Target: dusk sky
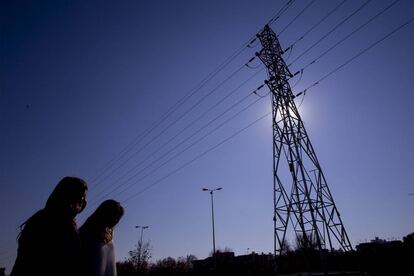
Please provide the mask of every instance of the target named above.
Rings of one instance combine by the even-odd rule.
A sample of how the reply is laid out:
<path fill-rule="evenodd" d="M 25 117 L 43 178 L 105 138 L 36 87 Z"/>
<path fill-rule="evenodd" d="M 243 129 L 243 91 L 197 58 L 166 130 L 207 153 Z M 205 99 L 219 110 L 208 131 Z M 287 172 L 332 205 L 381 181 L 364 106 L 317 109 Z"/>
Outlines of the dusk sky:
<path fill-rule="evenodd" d="M 139 234 L 135 225 L 148 225 L 143 240 L 151 240 L 153 261 L 169 256 L 176 257 L 192 254 L 204 259 L 212 249 L 210 195 L 201 189 L 223 187 L 215 195 L 216 248 L 231 248 L 237 255 L 255 252 L 273 253 L 273 220 L 272 137 L 271 117 L 267 116 L 239 132 L 271 110 L 270 98 L 251 94 L 268 76 L 258 59 L 239 70 L 262 47 L 257 42 L 242 48 L 288 1 L 270 0 L 148 1 L 2 1 L 0 5 L 1 20 L 0 123 L 0 266 L 10 271 L 16 257 L 18 226 L 43 206 L 56 183 L 66 175 L 79 176 L 89 183 L 88 206 L 78 218 L 78 226 L 105 198 L 114 198 L 125 206 L 125 215 L 115 230 L 115 247 L 118 260 L 124 260 L 136 244 Z M 414 76 L 414 21 L 406 25 L 307 91 L 306 96 L 295 99 L 353 246 L 373 238 L 398 239 L 414 231 L 414 196 L 407 195 L 414 192 Z M 284 57 L 292 72 L 298 71 L 395 1 L 391 0 L 347 0 L 319 25 L 306 33 L 320 20 L 344 0 L 297 0 L 271 27 L 278 35 L 282 47 L 287 47 L 307 33 Z M 414 1 L 401 0 L 335 47 L 290 82 L 294 93 L 302 91 L 371 45 L 414 17 Z M 200 83 L 238 49 L 244 50 L 200 88 Z M 318 41 L 366 2 L 362 8 L 322 40 Z M 196 91 L 184 103 L 174 105 L 192 91 Z M 296 20 L 292 21 L 311 1 L 312 3 Z M 258 91 L 261 96 L 267 95 L 268 88 Z"/>

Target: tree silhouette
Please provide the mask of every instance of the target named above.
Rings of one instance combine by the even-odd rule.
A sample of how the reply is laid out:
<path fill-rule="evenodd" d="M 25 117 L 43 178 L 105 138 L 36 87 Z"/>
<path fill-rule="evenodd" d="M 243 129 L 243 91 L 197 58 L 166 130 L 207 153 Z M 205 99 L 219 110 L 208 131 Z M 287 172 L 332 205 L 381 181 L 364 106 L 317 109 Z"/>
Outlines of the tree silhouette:
<path fill-rule="evenodd" d="M 151 266 L 150 271 L 150 275 L 159 276 L 172 276 L 170 275 L 177 276 L 183 276 L 192 274 L 193 265 L 193 261 L 197 259 L 194 255 L 188 255 L 185 257 L 179 257 L 176 261 L 173 257 L 168 257 L 157 261 L 156 263 Z"/>
<path fill-rule="evenodd" d="M 303 234 L 298 234 L 296 237 L 295 250 L 300 251 L 318 250 L 318 245 L 316 241 L 311 235 Z"/>
<path fill-rule="evenodd" d="M 149 262 L 152 256 L 152 249 L 151 245 L 149 241 L 144 243 L 140 241 L 139 241 L 135 249 L 130 251 L 129 252 L 129 257 L 126 262 L 130 262 L 133 266 L 136 272 L 140 273 L 144 273 L 148 270 Z"/>
<path fill-rule="evenodd" d="M 234 251 L 230 248 L 226 246 L 224 249 L 218 248 L 217 248 L 215 253 L 217 254 L 219 253 L 223 253 L 232 252 Z M 213 251 L 210 251 L 209 256 L 212 257 L 213 255 Z"/>

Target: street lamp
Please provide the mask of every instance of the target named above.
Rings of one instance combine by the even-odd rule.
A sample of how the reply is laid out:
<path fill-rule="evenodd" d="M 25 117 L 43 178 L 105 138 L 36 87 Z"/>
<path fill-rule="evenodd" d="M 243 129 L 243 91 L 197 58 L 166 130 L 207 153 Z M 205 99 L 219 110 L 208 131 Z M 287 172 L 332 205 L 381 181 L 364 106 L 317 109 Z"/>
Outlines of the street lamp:
<path fill-rule="evenodd" d="M 220 188 L 212 189 L 203 188 L 202 190 L 204 191 L 208 191 L 210 193 L 211 197 L 211 201 L 212 219 L 212 226 L 213 244 L 213 257 L 214 257 L 216 252 L 215 247 L 215 234 L 214 217 L 214 210 L 213 195 L 214 191 L 218 191 L 222 189 L 221 186 Z"/>
<path fill-rule="evenodd" d="M 140 226 L 138 225 L 134 227 L 137 229 L 141 229 L 140 240 L 139 238 L 137 248 L 138 258 L 137 269 L 140 270 L 143 262 L 143 254 L 142 250 L 143 246 L 142 242 L 143 236 L 143 231 L 148 228 L 150 227 L 148 226 Z"/>
<path fill-rule="evenodd" d="M 150 227 L 148 226 L 140 226 L 138 225 L 134 227 L 137 229 L 139 229 L 140 227 L 141 231 L 139 242 L 141 245 L 142 246 L 143 231 L 148 228 Z"/>

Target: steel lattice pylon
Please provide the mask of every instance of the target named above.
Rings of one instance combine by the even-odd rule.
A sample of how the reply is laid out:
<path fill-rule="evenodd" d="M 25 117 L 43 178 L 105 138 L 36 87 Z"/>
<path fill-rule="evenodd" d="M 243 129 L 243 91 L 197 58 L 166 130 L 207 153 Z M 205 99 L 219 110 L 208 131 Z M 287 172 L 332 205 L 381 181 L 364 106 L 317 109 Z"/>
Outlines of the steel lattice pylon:
<path fill-rule="evenodd" d="M 294 231 L 295 235 L 307 244 L 320 250 L 327 249 L 333 250 L 336 246 L 345 251 L 352 250 L 352 247 L 312 145 L 310 141 L 299 113 L 294 101 L 294 97 L 288 80 L 292 75 L 282 57 L 283 52 L 275 33 L 266 25 L 262 31 L 257 35 L 263 47 L 257 55 L 267 68 L 269 78 L 266 83 L 271 92 L 273 119 L 273 159 L 274 181 L 274 231 L 275 239 L 274 244 L 275 256 L 283 253 L 286 248 L 286 240 L 289 227 Z M 281 159 L 286 159 L 287 167 L 290 172 L 289 184 L 282 180 L 280 172 Z"/>

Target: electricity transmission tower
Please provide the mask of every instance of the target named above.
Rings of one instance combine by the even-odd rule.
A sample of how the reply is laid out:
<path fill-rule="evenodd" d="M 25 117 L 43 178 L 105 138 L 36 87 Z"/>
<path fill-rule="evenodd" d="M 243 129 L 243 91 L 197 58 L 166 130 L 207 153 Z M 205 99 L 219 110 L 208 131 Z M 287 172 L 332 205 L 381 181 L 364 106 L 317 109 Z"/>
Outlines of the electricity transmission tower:
<path fill-rule="evenodd" d="M 263 47 L 257 55 L 267 68 L 268 76 L 266 83 L 271 92 L 273 127 L 273 161 L 274 183 L 274 233 L 275 237 L 274 246 L 275 256 L 283 253 L 287 246 L 286 241 L 288 231 L 292 231 L 296 237 L 309 246 L 320 250 L 325 249 L 331 250 L 338 246 L 345 251 L 352 250 L 352 247 L 321 168 L 314 150 L 306 131 L 304 125 L 294 101 L 294 97 L 288 79 L 293 77 L 282 57 L 283 52 L 275 33 L 266 25 L 262 31 L 257 35 Z M 283 163 L 289 172 L 288 180 L 284 180 L 281 173 L 282 159 L 286 159 L 287 163 Z"/>

